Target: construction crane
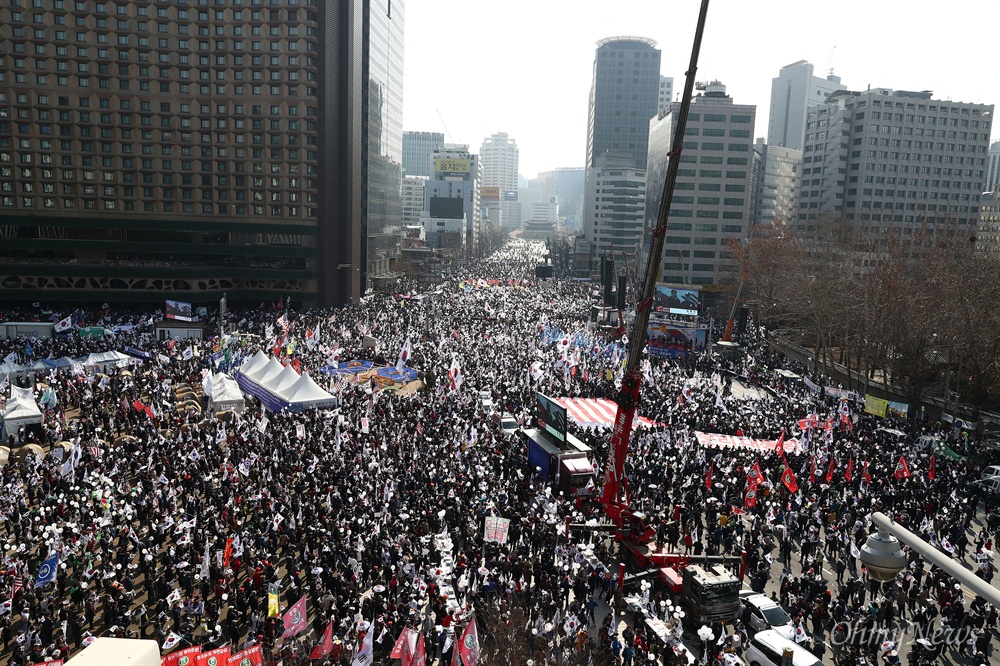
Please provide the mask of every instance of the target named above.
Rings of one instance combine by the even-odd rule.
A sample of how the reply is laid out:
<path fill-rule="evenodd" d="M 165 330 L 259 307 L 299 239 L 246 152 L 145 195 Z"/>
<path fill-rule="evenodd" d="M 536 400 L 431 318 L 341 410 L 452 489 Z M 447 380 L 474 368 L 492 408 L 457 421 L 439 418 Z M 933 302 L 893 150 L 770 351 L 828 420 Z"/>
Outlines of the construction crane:
<path fill-rule="evenodd" d="M 442 124 L 442 126 L 445 131 L 445 135 L 447 139 L 448 143 L 453 143 L 452 136 L 443 116 L 439 109 L 435 109 L 436 112 Z"/>
<path fill-rule="evenodd" d="M 650 546 L 656 531 L 646 523 L 646 515 L 630 508 L 630 494 L 625 469 L 633 423 L 639 401 L 642 378 L 641 357 L 649 321 L 665 238 L 668 216 L 677 179 L 686 127 L 694 91 L 697 66 L 709 1 L 702 0 L 681 103 L 678 111 L 660 207 L 653 231 L 641 289 L 636 295 L 636 313 L 630 331 L 628 350 L 621 387 L 616 399 L 618 407 L 612 433 L 608 458 L 603 473 L 603 488 L 598 499 L 614 530 L 616 539 L 639 567 L 673 567 L 674 574 L 660 574 L 676 577 L 676 570 L 684 570 L 694 558 Z M 727 591 L 728 613 L 739 590 L 735 588 Z M 739 562 L 741 576 L 745 568 L 745 553 L 743 558 L 724 558 Z M 619 571 L 619 584 L 624 583 L 624 566 Z"/>

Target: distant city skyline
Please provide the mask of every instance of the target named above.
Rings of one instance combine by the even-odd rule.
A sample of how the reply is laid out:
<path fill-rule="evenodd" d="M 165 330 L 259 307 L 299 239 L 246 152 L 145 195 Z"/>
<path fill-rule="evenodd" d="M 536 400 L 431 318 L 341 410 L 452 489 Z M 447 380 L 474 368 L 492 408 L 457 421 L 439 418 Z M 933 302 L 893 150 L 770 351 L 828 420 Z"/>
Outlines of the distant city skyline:
<path fill-rule="evenodd" d="M 520 172 L 529 179 L 558 167 L 582 166 L 586 156 L 588 99 L 596 41 L 626 34 L 654 39 L 662 52 L 661 75 L 674 77 L 674 100 L 682 93 L 699 0 L 618 0 L 564 0 L 526 1 L 410 0 L 407 5 L 404 130 L 444 132 L 446 141 L 476 146 L 495 132 L 506 132 L 520 147 Z M 775 0 L 747 3 L 736 0 L 711 0 L 699 66 L 698 81 L 720 80 L 735 99 L 758 106 L 754 137 L 766 137 L 772 80 L 782 67 L 802 59 L 814 64 L 816 76 L 825 77 L 831 67 L 851 90 L 880 87 L 908 90 L 932 90 L 935 98 L 1000 105 L 1000 77 L 996 76 L 995 26 L 1000 24 L 1000 4 L 989 0 L 955 0 L 943 14 L 931 4 L 916 6 L 901 0 L 887 0 L 876 3 L 849 0 L 836 12 L 817 14 L 812 4 Z M 462 43 L 461 56 L 444 57 L 442 48 Z M 447 63 L 447 76 L 442 76 L 442 57 Z M 1000 140 L 1000 132 L 992 128 L 992 140 Z"/>

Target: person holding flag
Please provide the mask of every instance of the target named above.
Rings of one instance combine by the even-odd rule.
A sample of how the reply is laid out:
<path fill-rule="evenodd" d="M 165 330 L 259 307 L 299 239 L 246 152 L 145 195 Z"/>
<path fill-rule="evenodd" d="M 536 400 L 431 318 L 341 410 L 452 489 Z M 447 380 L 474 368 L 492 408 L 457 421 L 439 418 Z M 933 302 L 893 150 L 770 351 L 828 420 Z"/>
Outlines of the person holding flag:
<path fill-rule="evenodd" d="M 409 337 L 407 337 L 401 349 L 395 368 L 397 372 L 401 373 L 405 367 L 409 359 L 411 352 L 411 341 Z"/>

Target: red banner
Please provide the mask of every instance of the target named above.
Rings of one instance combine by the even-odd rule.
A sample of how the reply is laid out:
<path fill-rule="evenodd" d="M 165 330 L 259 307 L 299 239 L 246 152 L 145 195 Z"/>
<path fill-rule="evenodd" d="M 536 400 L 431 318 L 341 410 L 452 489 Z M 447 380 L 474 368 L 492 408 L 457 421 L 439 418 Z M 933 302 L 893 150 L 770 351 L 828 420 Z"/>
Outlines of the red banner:
<path fill-rule="evenodd" d="M 195 666 L 222 666 L 227 663 L 230 653 L 230 648 L 228 646 L 220 648 L 214 649 L 210 651 L 199 654 L 195 660 Z"/>
<path fill-rule="evenodd" d="M 172 653 L 161 658 L 161 666 L 190 666 L 201 651 L 201 646 L 192 646 Z"/>
<path fill-rule="evenodd" d="M 227 666 L 262 666 L 263 662 L 261 646 L 256 645 L 228 657 Z"/>

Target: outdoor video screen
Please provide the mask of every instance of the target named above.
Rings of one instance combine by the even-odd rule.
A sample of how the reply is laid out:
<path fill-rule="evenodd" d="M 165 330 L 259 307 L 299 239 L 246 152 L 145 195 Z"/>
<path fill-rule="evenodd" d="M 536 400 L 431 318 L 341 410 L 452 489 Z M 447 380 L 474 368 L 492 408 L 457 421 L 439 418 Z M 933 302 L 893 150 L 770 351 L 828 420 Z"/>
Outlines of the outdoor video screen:
<path fill-rule="evenodd" d="M 657 284 L 654 299 L 654 306 L 656 311 L 679 315 L 698 316 L 700 301 L 700 294 L 698 290 L 662 284 Z"/>
<path fill-rule="evenodd" d="M 555 437 L 560 441 L 565 441 L 566 437 L 566 423 L 567 415 L 566 408 L 558 404 L 555 400 L 540 393 L 536 393 L 536 422 L 539 428 L 542 428 Z"/>
<path fill-rule="evenodd" d="M 188 322 L 195 321 L 191 304 L 186 302 L 166 300 L 166 309 L 165 318 Z"/>

